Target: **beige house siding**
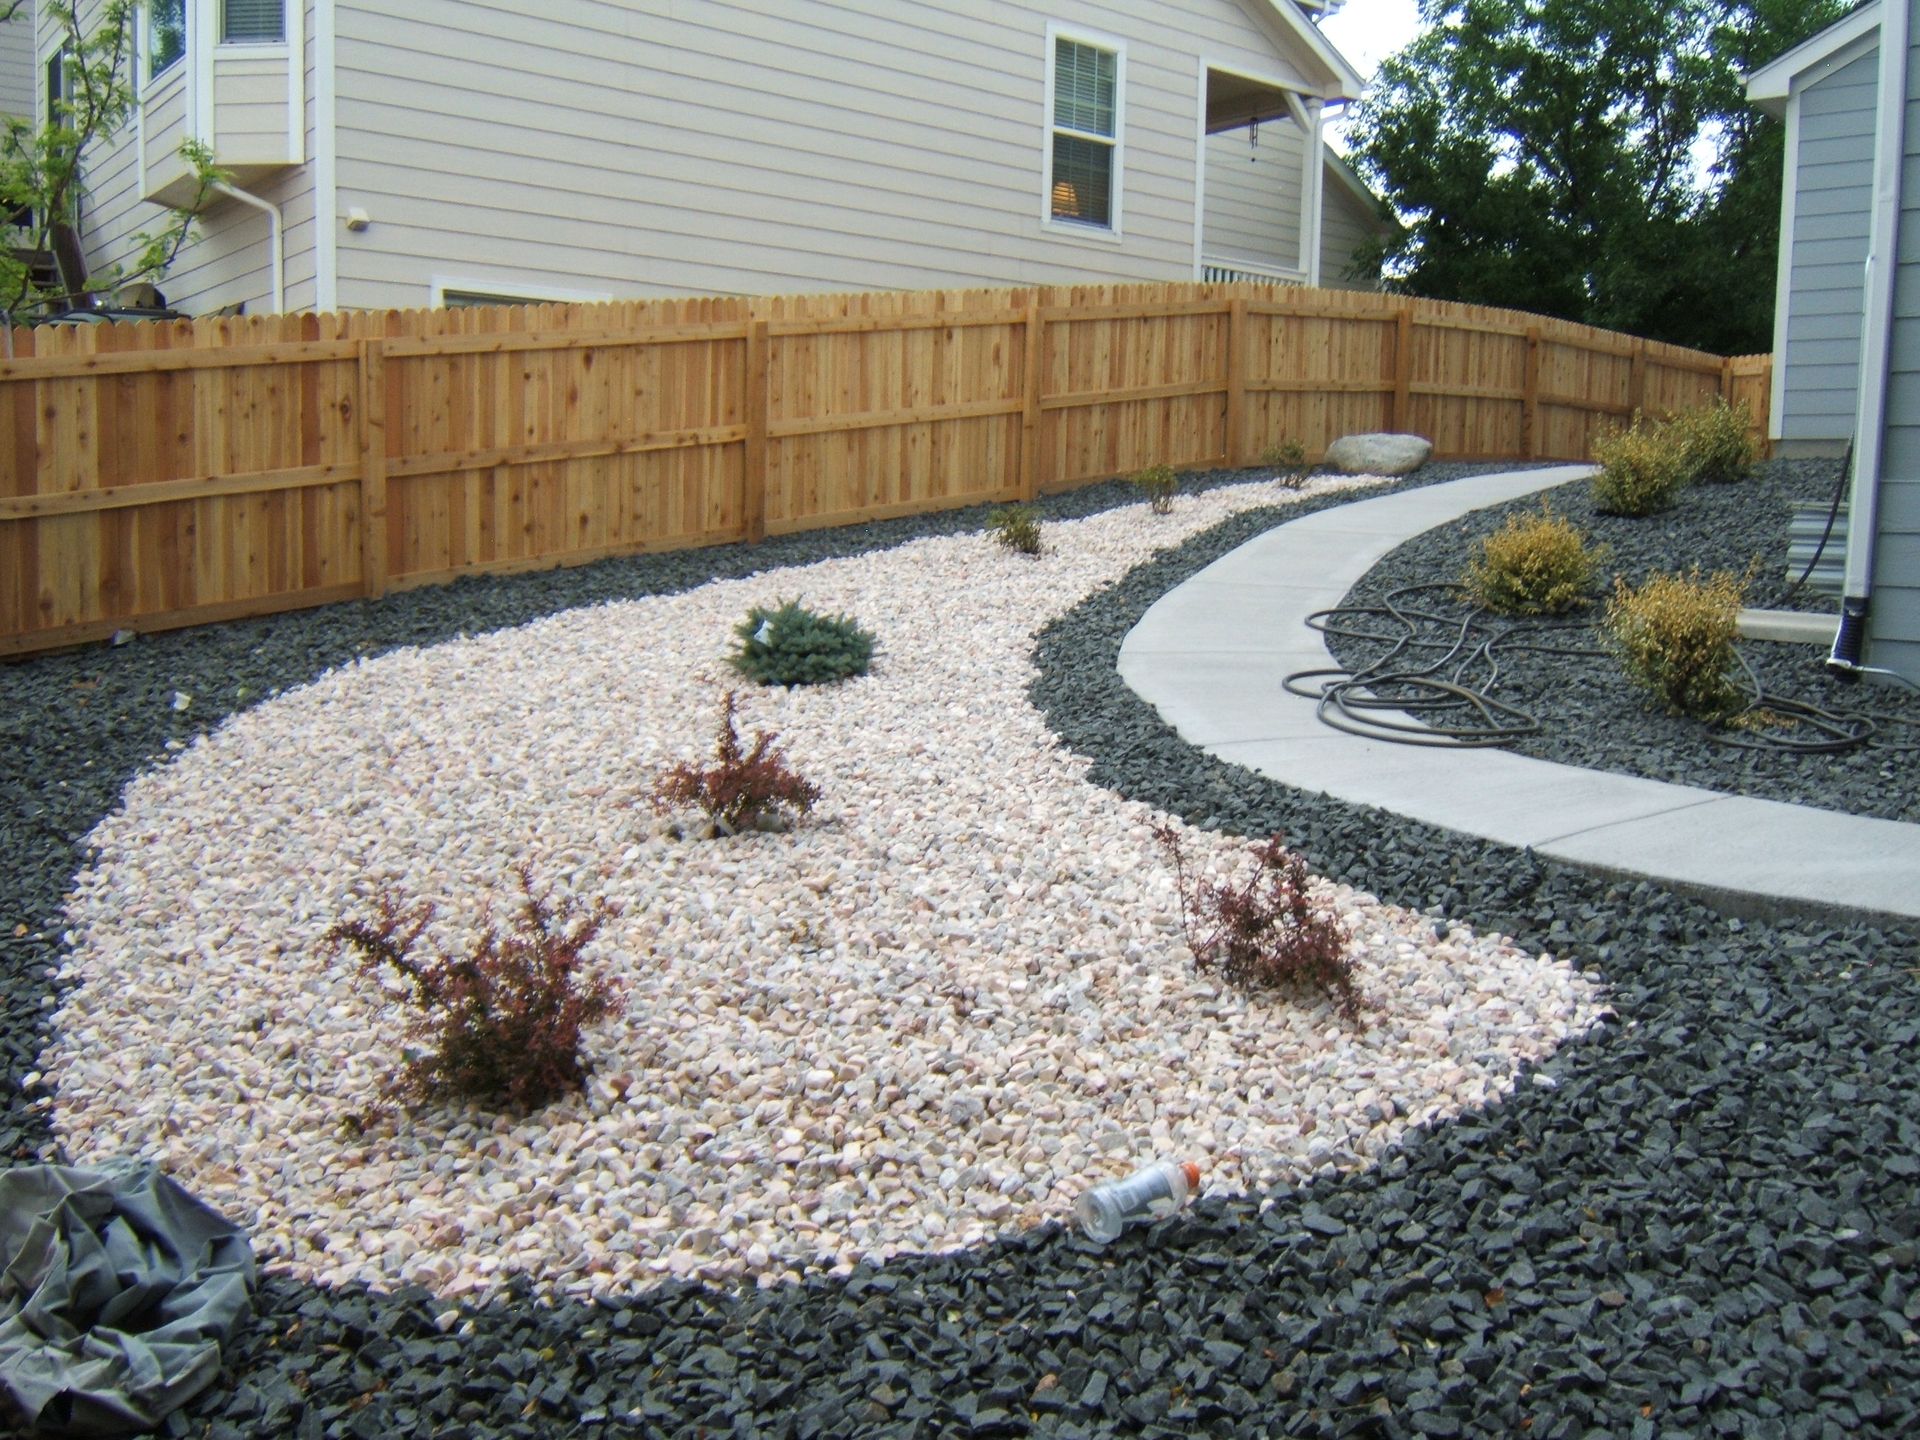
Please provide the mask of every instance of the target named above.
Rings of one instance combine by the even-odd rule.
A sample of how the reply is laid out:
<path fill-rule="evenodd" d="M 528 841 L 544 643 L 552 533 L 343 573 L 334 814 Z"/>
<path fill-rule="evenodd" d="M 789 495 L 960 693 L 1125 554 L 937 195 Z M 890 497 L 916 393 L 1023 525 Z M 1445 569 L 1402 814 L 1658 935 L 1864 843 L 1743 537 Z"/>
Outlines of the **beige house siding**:
<path fill-rule="evenodd" d="M 1297 123 L 1286 121 L 1258 126 L 1257 143 L 1250 143 L 1247 127 L 1208 136 L 1206 153 L 1203 252 L 1209 260 L 1249 262 L 1296 271 L 1302 268 L 1299 244 L 1304 135 Z M 1376 290 L 1377 281 L 1346 279 L 1356 248 L 1378 229 L 1377 214 L 1351 190 L 1329 159 L 1322 188 L 1321 283 L 1324 288 Z"/>
<path fill-rule="evenodd" d="M 29 120 L 35 119 L 36 35 L 32 4 L 27 4 L 9 20 L 0 24 L 0 116 L 13 116 Z M 0 9 L 4 9 L 4 0 L 0 0 Z"/>
<path fill-rule="evenodd" d="M 1365 242 L 1378 235 L 1383 222 L 1376 209 L 1352 191 L 1334 171 L 1330 163 L 1323 190 L 1322 242 L 1323 252 L 1321 281 L 1322 287 L 1373 291 L 1380 289 L 1377 265 L 1370 275 L 1359 278 L 1347 278 L 1356 250 Z"/>
<path fill-rule="evenodd" d="M 338 0 L 338 210 L 364 209 L 371 225 L 339 237 L 339 303 L 350 308 L 428 304 L 439 279 L 512 291 L 635 294 L 753 293 L 1191 277 L 1195 260 L 1195 166 L 1202 61 L 1305 84 L 1283 58 L 1281 24 L 1266 5 L 1235 0 L 1068 0 L 1046 7 L 978 0 L 772 0 L 759 4 L 560 0 L 537 8 L 479 0 L 417 0 L 400 16 L 370 0 Z M 1125 45 L 1119 238 L 1050 225 L 1043 219 L 1048 21 L 1088 38 L 1109 37 Z"/>
<path fill-rule="evenodd" d="M 86 166 L 88 193 L 82 234 L 96 275 L 128 266 L 142 249 L 139 236 L 165 225 L 168 211 L 142 199 L 140 145 L 144 136 L 149 184 L 186 133 L 185 86 L 191 54 L 143 90 L 143 118 L 89 153 Z M 194 314 L 242 303 L 253 314 L 272 309 L 269 224 L 264 212 L 222 196 L 203 209 L 195 237 L 158 285 L 171 305 Z M 213 85 L 220 163 L 248 164 L 286 149 L 288 108 L 285 69 L 239 56 L 234 64 L 223 62 Z M 247 186 L 248 191 L 283 209 L 285 229 L 285 307 L 290 310 L 311 308 L 317 301 L 312 168 L 311 164 L 278 169 L 267 179 Z M 310 157 L 315 142 L 314 45 L 301 45 L 297 32 L 292 38 L 294 62 L 304 64 L 305 151 Z M 313 8 L 310 0 L 304 10 L 310 35 Z"/>
<path fill-rule="evenodd" d="M 1247 127 L 1208 136 L 1206 149 L 1203 251 L 1208 260 L 1237 260 L 1294 270 L 1303 270 L 1299 245 L 1301 208 L 1303 133 L 1295 123 L 1287 122 L 1260 124 L 1253 142 Z"/>

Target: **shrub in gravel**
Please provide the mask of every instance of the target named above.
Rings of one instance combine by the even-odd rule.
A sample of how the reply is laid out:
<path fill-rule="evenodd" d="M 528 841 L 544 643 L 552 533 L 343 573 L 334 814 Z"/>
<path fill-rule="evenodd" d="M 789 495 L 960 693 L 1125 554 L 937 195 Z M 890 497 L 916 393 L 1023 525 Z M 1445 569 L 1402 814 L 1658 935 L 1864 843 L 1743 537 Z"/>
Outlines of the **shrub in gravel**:
<path fill-rule="evenodd" d="M 579 1053 L 581 1029 L 619 1012 L 624 1004 L 608 981 L 580 976 L 581 953 L 619 908 L 606 900 L 559 902 L 536 890 L 529 868 L 518 871 L 523 896 L 510 929 L 502 933 L 488 914 L 481 935 L 464 956 L 437 950 L 424 959 L 414 953 L 437 911 L 430 900 L 411 905 L 390 889 L 376 895 L 374 919 L 340 921 L 324 937 L 330 947 L 355 951 L 364 970 L 378 976 L 392 969 L 407 982 L 416 1013 L 408 1023 L 409 1052 L 392 1088 L 423 1102 L 451 1097 L 518 1112 L 533 1110 L 582 1087 L 587 1068 Z"/>
<path fill-rule="evenodd" d="M 784 829 L 796 816 L 808 813 L 821 796 L 819 789 L 789 768 L 782 753 L 772 747 L 777 734 L 759 731 L 750 750 L 743 747 L 736 726 L 736 696 L 731 690 L 725 694 L 714 765 L 703 768 L 685 761 L 675 765 L 658 780 L 652 796 L 654 808 L 663 813 L 695 807 L 708 816 L 710 837 L 733 835 L 746 830 Z"/>
<path fill-rule="evenodd" d="M 741 646 L 728 658 L 736 670 L 761 684 L 789 686 L 830 683 L 868 672 L 877 639 L 846 615 L 825 616 L 803 608 L 797 601 L 788 601 L 770 610 L 759 606 L 751 607 L 745 620 L 734 628 Z"/>
<path fill-rule="evenodd" d="M 1711 403 L 1681 411 L 1672 417 L 1667 427 L 1683 454 L 1689 482 L 1728 483 L 1743 479 L 1750 471 L 1757 453 L 1750 429 L 1751 417 L 1745 402 L 1735 407 L 1719 396 Z"/>
<path fill-rule="evenodd" d="M 1287 851 L 1279 834 L 1252 848 L 1256 868 L 1237 883 L 1224 885 L 1190 876 L 1179 835 L 1171 826 L 1160 825 L 1153 832 L 1175 869 L 1183 926 L 1199 970 L 1218 970 L 1229 983 L 1247 991 L 1284 990 L 1323 994 L 1346 1021 L 1358 1023 L 1366 1003 L 1356 981 L 1348 949 L 1351 936 L 1335 915 L 1314 906 L 1308 895 L 1308 875 L 1302 858 Z"/>
<path fill-rule="evenodd" d="M 1179 489 L 1179 482 L 1171 466 L 1161 463 L 1142 469 L 1129 477 L 1129 482 L 1146 496 L 1153 513 L 1163 515 L 1171 513 L 1174 499 Z"/>
<path fill-rule="evenodd" d="M 1737 619 L 1744 589 L 1741 579 L 1722 571 L 1704 579 L 1697 569 L 1686 575 L 1656 574 L 1636 588 L 1617 578 L 1606 616 L 1606 633 L 1633 680 L 1657 697 L 1669 712 L 1712 721 L 1724 720 L 1745 706 L 1745 698 L 1732 679 Z"/>
<path fill-rule="evenodd" d="M 1260 465 L 1277 469 L 1276 478 L 1283 488 L 1298 489 L 1305 484 L 1309 472 L 1304 445 L 1298 439 L 1289 438 L 1265 447 L 1260 456 Z"/>
<path fill-rule="evenodd" d="M 1022 504 L 999 508 L 990 514 L 987 521 L 987 529 L 999 545 L 1010 552 L 1038 556 L 1042 551 L 1040 512 L 1037 506 Z"/>
<path fill-rule="evenodd" d="M 1538 513 L 1509 516 L 1499 531 L 1483 539 L 1463 578 L 1466 587 L 1482 608 L 1506 615 L 1558 614 L 1586 604 L 1596 567 L 1606 550 L 1589 546 L 1585 536 L 1568 520 L 1554 514 L 1550 504 L 1544 502 Z"/>
<path fill-rule="evenodd" d="M 1637 414 L 1631 427 L 1615 430 L 1593 442 L 1593 457 L 1603 468 L 1591 481 L 1594 504 L 1603 513 L 1639 518 L 1669 509 L 1688 480 L 1688 456 L 1668 426 L 1649 422 Z"/>

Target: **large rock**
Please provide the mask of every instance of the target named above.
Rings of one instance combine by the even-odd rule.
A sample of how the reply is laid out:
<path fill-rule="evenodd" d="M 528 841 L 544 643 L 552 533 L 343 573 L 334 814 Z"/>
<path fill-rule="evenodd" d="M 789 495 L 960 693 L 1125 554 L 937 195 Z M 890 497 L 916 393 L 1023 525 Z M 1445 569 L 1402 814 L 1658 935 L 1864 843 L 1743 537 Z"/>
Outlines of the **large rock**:
<path fill-rule="evenodd" d="M 1324 464 L 1344 474 L 1357 475 L 1399 476 L 1414 470 L 1428 459 L 1433 449 L 1431 442 L 1417 435 L 1389 433 L 1369 433 L 1345 436 L 1335 441 L 1325 452 Z"/>

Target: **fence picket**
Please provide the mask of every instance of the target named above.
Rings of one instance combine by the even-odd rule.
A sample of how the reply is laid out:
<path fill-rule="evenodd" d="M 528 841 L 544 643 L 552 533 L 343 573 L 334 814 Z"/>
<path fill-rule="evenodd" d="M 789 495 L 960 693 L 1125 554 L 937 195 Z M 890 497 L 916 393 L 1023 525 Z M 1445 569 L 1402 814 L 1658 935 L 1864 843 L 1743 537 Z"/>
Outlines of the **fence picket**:
<path fill-rule="evenodd" d="M 0 456 L 0 656 L 49 649 L 111 634 L 290 609 L 446 579 L 713 543 L 1061 490 L 1163 462 L 1183 468 L 1244 461 L 1274 438 L 1298 438 L 1312 458 L 1349 429 L 1421 429 L 1444 457 L 1585 459 L 1591 435 L 1640 406 L 1671 409 L 1719 394 L 1746 405 L 1765 437 L 1771 357 L 1719 358 L 1517 312 L 1382 295 L 1269 286 L 1179 283 L 619 302 L 606 305 L 300 316 L 15 331 L 12 360 L 0 361 Z"/>

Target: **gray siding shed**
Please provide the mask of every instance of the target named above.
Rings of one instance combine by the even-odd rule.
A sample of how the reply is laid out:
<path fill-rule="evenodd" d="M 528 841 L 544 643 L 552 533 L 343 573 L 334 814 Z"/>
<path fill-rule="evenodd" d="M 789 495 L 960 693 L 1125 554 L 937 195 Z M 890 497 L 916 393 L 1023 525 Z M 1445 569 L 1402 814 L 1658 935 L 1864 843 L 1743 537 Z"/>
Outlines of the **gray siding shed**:
<path fill-rule="evenodd" d="M 1776 356 L 1780 367 L 1781 403 L 1776 409 L 1778 440 L 1842 445 L 1853 428 L 1858 390 L 1864 274 L 1871 193 L 1878 48 L 1876 44 L 1840 68 L 1808 85 L 1801 98 L 1788 178 L 1794 189 L 1791 232 L 1783 237 L 1784 314 L 1777 328 Z"/>

